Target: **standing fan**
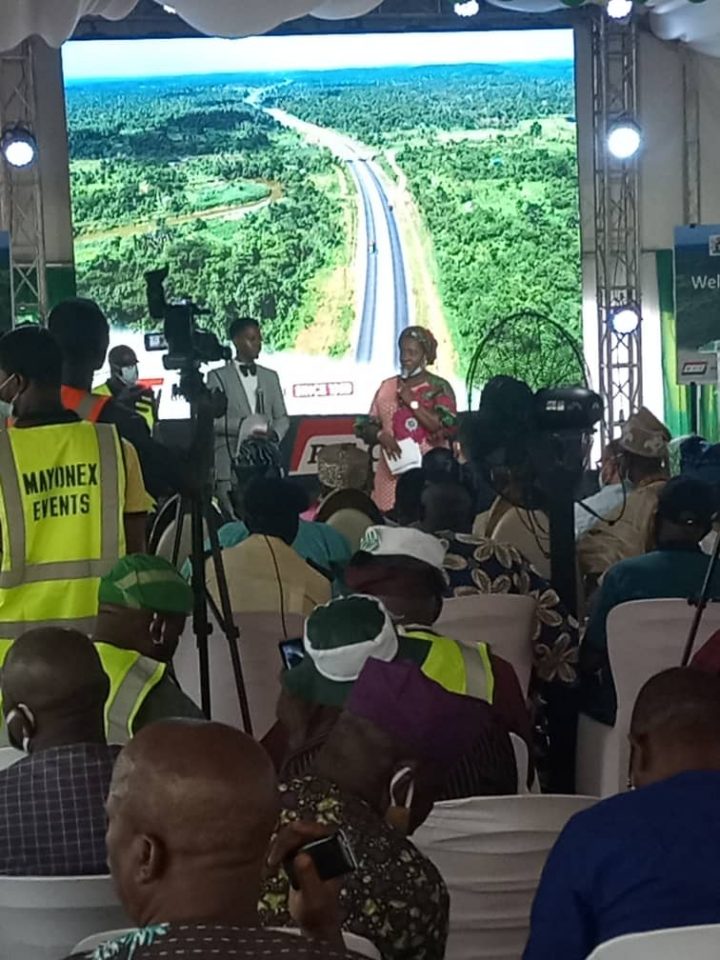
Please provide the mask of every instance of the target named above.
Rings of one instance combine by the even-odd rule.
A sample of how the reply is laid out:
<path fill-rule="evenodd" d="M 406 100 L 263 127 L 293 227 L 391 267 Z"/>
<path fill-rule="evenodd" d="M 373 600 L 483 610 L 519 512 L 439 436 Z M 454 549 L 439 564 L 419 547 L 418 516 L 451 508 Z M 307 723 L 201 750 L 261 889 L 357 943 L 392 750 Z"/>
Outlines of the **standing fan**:
<path fill-rule="evenodd" d="M 470 362 L 466 382 L 468 408 L 472 409 L 478 393 L 492 377 L 502 375 L 514 377 L 527 383 L 534 390 L 566 386 L 587 386 L 589 377 L 580 343 L 556 322 L 541 313 L 531 310 L 523 310 L 500 321 L 484 336 Z"/>

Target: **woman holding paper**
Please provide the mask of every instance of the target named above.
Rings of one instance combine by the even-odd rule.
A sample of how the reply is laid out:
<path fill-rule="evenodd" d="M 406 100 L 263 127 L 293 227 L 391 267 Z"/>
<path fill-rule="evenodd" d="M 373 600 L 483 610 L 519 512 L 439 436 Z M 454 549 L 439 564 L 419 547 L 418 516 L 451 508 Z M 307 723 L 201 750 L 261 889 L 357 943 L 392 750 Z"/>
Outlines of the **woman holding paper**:
<path fill-rule="evenodd" d="M 381 454 L 376 468 L 373 498 L 383 513 L 393 508 L 395 498 L 396 476 L 419 465 L 422 455 L 435 447 L 450 447 L 456 421 L 456 402 L 453 390 L 447 381 L 427 371 L 427 366 L 435 362 L 437 351 L 437 342 L 430 331 L 418 326 L 405 328 L 400 337 L 399 343 L 401 374 L 386 380 L 380 385 L 372 404 L 369 416 L 359 425 L 358 432 L 367 442 L 380 444 Z"/>

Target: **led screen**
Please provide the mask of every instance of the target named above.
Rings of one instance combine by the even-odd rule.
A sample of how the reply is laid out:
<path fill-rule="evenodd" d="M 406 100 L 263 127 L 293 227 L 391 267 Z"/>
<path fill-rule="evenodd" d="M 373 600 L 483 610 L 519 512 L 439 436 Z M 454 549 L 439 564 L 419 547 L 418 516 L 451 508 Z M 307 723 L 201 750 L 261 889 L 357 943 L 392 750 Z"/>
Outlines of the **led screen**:
<path fill-rule="evenodd" d="M 579 339 L 581 288 L 573 42 L 571 30 L 531 31 L 265 37 L 241 40 L 199 39 L 72 42 L 64 50 L 78 293 L 97 299 L 112 321 L 114 342 L 130 342 L 141 352 L 141 376 L 167 381 L 159 354 L 143 354 L 141 331 L 154 329 L 146 307 L 143 272 L 169 263 L 171 292 L 209 307 L 204 323 L 223 338 L 230 317 L 252 314 L 263 322 L 265 364 L 279 370 L 291 414 L 365 412 L 380 380 L 396 370 L 396 336 L 408 323 L 431 327 L 439 344 L 436 371 L 454 383 L 462 407 L 466 367 L 484 334 L 506 316 L 528 306 L 547 314 Z"/>

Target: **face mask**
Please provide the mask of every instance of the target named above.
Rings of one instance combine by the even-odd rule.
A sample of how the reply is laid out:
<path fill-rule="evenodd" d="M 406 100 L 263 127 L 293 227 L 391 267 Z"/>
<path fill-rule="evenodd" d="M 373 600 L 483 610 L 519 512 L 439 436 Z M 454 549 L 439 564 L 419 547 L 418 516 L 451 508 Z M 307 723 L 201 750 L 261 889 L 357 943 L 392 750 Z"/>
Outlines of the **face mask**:
<path fill-rule="evenodd" d="M 122 367 L 120 371 L 120 379 L 128 386 L 133 386 L 138 383 L 139 376 L 138 365 L 134 365 L 132 366 Z"/>
<path fill-rule="evenodd" d="M 422 365 L 417 367 L 412 370 L 408 370 L 405 368 L 402 369 L 401 374 L 401 379 L 406 380 L 414 377 L 420 374 L 424 371 L 424 367 Z"/>
<path fill-rule="evenodd" d="M 0 418 L 5 419 L 9 419 L 13 417 L 14 413 L 14 405 L 18 395 L 17 393 L 11 401 L 0 400 Z M 16 377 L 16 374 L 13 374 L 5 380 L 0 386 L 1 391 L 12 379 Z"/>
<path fill-rule="evenodd" d="M 8 732 L 8 738 L 13 746 L 17 749 L 21 749 L 25 753 L 29 752 L 29 748 L 32 734 L 35 728 L 35 719 L 31 710 L 24 704 L 20 703 L 17 707 L 11 709 L 7 714 L 5 718 L 6 725 Z M 11 725 L 17 717 L 21 718 L 22 724 L 22 738 L 18 739 L 11 729 Z"/>
<path fill-rule="evenodd" d="M 406 766 L 397 771 L 392 778 L 389 789 L 390 799 L 390 804 L 385 816 L 386 822 L 406 835 L 410 833 L 410 820 L 415 788 L 412 769 Z M 410 778 L 403 800 L 398 798 L 398 786 L 406 781 Z"/>

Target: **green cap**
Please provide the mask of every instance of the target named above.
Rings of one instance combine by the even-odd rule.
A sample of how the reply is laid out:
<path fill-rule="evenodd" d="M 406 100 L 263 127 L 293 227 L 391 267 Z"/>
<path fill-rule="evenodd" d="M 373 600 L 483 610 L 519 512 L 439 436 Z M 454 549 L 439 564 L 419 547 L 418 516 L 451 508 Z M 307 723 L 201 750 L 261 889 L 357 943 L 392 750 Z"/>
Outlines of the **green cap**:
<path fill-rule="evenodd" d="M 99 603 L 116 605 L 134 609 L 142 609 L 158 612 L 188 615 L 193 610 L 193 594 L 191 588 L 172 564 L 158 555 L 133 554 L 120 559 L 109 573 L 100 580 Z"/>

